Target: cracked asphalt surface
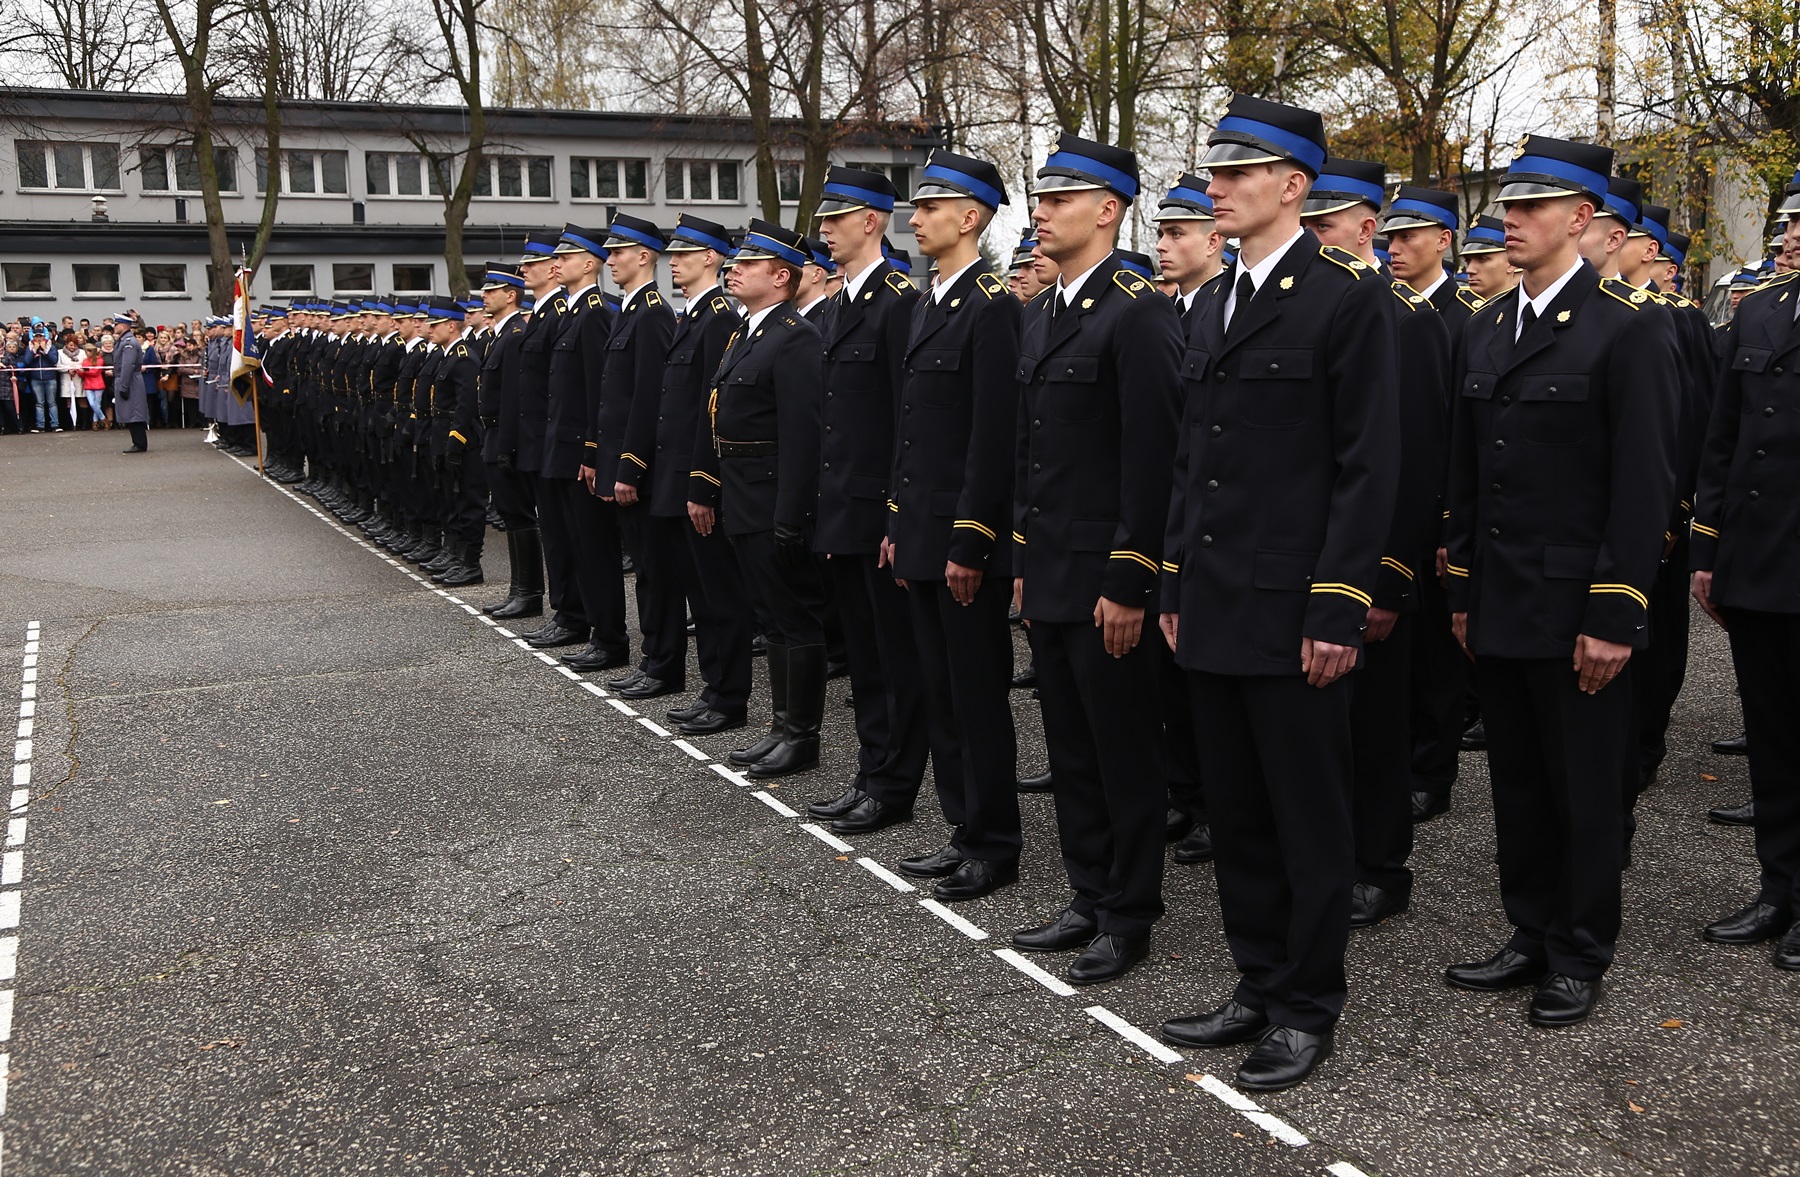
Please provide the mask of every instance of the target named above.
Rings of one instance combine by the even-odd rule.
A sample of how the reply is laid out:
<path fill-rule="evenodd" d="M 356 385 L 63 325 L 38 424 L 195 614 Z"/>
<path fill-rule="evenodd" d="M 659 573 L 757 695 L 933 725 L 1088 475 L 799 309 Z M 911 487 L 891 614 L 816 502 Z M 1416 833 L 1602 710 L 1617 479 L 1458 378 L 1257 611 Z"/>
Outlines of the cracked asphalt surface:
<path fill-rule="evenodd" d="M 1623 938 L 1601 1009 L 1587 1026 L 1549 1033 L 1526 1026 L 1523 995 L 1454 994 L 1438 978 L 1445 963 L 1486 954 L 1503 938 L 1483 758 L 1466 754 L 1452 812 L 1420 829 L 1413 911 L 1351 940 L 1351 996 L 1334 1057 L 1305 1087 L 1257 1101 L 1313 1141 L 1285 1147 L 1186 1077 L 1233 1073 L 1241 1051 L 1200 1053 L 1163 1065 L 1082 1012 L 1100 1002 L 1141 1028 L 1218 1003 L 1232 984 L 1210 868 L 1173 868 L 1151 960 L 1121 982 L 1061 999 L 994 958 L 1008 931 L 1055 911 L 1066 898 L 1048 797 L 1024 797 L 1028 836 L 1021 885 L 957 910 L 996 938 L 973 943 L 848 861 L 865 854 L 887 865 L 944 837 L 935 813 L 835 851 L 359 547 L 189 434 L 157 433 L 146 458 L 124 458 L 111 435 L 6 438 L 0 449 L 0 507 L 10 521 L 0 568 L 0 685 L 14 701 L 26 620 L 42 620 L 38 711 L 3 1150 L 7 1173 L 934 1174 L 1318 1174 L 1346 1162 L 1369 1174 L 1800 1174 L 1800 980 L 1770 968 L 1764 949 L 1703 946 L 1697 927 L 1748 899 L 1756 879 L 1748 832 L 1707 826 L 1705 808 L 1747 794 L 1743 761 L 1712 757 L 1705 744 L 1738 728 L 1726 649 L 1702 618 L 1663 776 L 1643 800 Z M 773 790 L 792 807 L 837 791 L 850 772 L 850 717 L 831 687 L 825 767 Z M 1036 705 L 1018 693 L 1022 770 L 1043 765 Z M 486 568 L 503 585 L 504 542 L 494 542 Z M 737 735 L 695 742 L 717 758 Z"/>

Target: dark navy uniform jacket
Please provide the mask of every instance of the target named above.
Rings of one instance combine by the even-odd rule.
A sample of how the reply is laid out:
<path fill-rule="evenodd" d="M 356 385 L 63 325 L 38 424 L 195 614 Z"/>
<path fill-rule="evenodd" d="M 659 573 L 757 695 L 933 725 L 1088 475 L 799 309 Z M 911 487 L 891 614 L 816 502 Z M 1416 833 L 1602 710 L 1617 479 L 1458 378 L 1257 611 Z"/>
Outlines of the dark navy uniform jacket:
<path fill-rule="evenodd" d="M 1435 555 L 1442 532 L 1442 505 L 1449 430 L 1448 397 L 1451 363 L 1451 345 L 1445 317 L 1435 312 L 1431 303 L 1402 283 L 1393 282 L 1392 314 L 1395 321 L 1395 386 L 1400 445 L 1400 457 L 1394 509 L 1373 596 L 1375 606 L 1398 613 L 1413 611 L 1419 604 L 1418 580 L 1435 574 Z"/>
<path fill-rule="evenodd" d="M 1395 314 L 1410 313 L 1397 304 L 1388 279 L 1349 252 L 1320 244 L 1306 231 L 1286 251 L 1247 305 L 1240 302 L 1226 331 L 1224 301 L 1240 273 L 1235 264 L 1200 289 L 1187 319 L 1188 337 L 1180 375 L 1186 396 L 1171 505 L 1162 610 L 1181 615 L 1176 662 L 1186 669 L 1233 675 L 1300 675 L 1302 638 L 1359 647 L 1393 532 L 1402 449 L 1395 383 Z"/>
<path fill-rule="evenodd" d="M 1745 296 L 1721 337 L 1722 363 L 1700 463 L 1691 545 L 1690 567 L 1713 572 L 1712 600 L 1719 605 L 1775 613 L 1800 613 L 1800 330 L 1793 315 L 1800 296 L 1800 275 L 1790 273 Z"/>
<path fill-rule="evenodd" d="M 1023 616 L 1050 623 L 1091 622 L 1099 598 L 1153 611 L 1167 517 L 1179 398 L 1180 328 L 1175 306 L 1111 256 L 1084 279 L 1070 308 L 1052 317 L 1048 308 L 1058 288 L 1043 292 L 1026 313 L 1016 377 L 1022 391 L 1015 465 L 1014 574 L 1024 578 Z"/>
<path fill-rule="evenodd" d="M 721 457 L 711 446 L 695 456 L 688 498 L 697 503 L 718 502 L 720 524 L 728 536 L 772 530 L 777 522 L 803 530 L 811 526 L 818 497 L 819 460 L 820 342 L 818 331 L 787 304 L 771 308 L 754 329 L 734 331 L 711 385 L 703 428 L 710 426 L 711 441 L 772 444 L 773 452 L 751 456 Z"/>
<path fill-rule="evenodd" d="M 653 516 L 686 518 L 696 453 L 712 449 L 711 423 L 705 412 L 714 376 L 731 335 L 743 322 L 721 291 L 715 286 L 689 307 L 676 323 L 662 371 L 649 496 L 650 512 Z M 704 505 L 716 505 L 716 497 L 708 497 Z"/>
<path fill-rule="evenodd" d="M 590 388 L 588 436 L 597 445 L 590 450 L 586 464 L 596 466 L 601 495 L 611 497 L 614 482 L 648 489 L 655 439 L 663 371 L 675 325 L 674 312 L 652 283 L 637 290 L 623 310 L 616 315 L 600 362 L 598 383 Z"/>
<path fill-rule="evenodd" d="M 887 529 L 888 482 L 893 458 L 896 393 L 900 384 L 902 358 L 911 324 L 910 312 L 920 293 L 884 260 L 874 265 L 853 299 L 847 288 L 832 299 L 821 324 L 823 362 L 819 454 L 817 530 L 813 547 L 824 554 L 876 554 Z"/>
<path fill-rule="evenodd" d="M 504 454 L 510 458 L 518 449 L 520 395 L 519 381 L 521 348 L 528 321 L 524 314 L 516 313 L 493 332 L 481 361 L 478 397 L 479 413 L 483 424 L 481 453 L 484 460 L 493 464 Z"/>
<path fill-rule="evenodd" d="M 1478 655 L 1525 659 L 1568 659 L 1580 634 L 1641 648 L 1648 643 L 1647 598 L 1661 561 L 1674 485 L 1674 455 L 1680 398 L 1677 349 L 1672 321 L 1647 292 L 1600 275 L 1584 262 L 1538 320 L 1513 342 L 1522 286 L 1486 304 L 1466 326 L 1453 377 L 1457 391 L 1448 492 L 1448 593 L 1452 612 L 1468 612 L 1468 647 Z"/>
<path fill-rule="evenodd" d="M 542 471 L 547 427 L 550 348 L 559 333 L 568 308 L 565 290 L 558 289 L 537 302 L 519 343 L 518 418 L 516 469 L 529 474 Z"/>
<path fill-rule="evenodd" d="M 1010 523 L 1019 394 L 1016 378 L 1022 310 L 1003 282 L 977 262 L 935 300 L 929 290 L 914 303 L 904 356 L 893 470 L 888 535 L 895 545 L 894 574 L 906 580 L 942 581 L 949 560 L 996 577 L 1012 575 Z"/>
<path fill-rule="evenodd" d="M 466 340 L 457 339 L 434 356 L 435 366 L 431 376 L 431 448 L 434 458 L 453 453 L 466 454 L 471 442 L 479 438 L 478 409 L 478 368 L 476 359 Z"/>
<path fill-rule="evenodd" d="M 614 317 L 597 285 L 576 296 L 567 297 L 567 309 L 551 342 L 542 476 L 548 478 L 576 478 L 581 466 L 592 466 L 597 461 L 598 441 L 589 434 L 589 397 L 596 396 L 606 346 Z"/>

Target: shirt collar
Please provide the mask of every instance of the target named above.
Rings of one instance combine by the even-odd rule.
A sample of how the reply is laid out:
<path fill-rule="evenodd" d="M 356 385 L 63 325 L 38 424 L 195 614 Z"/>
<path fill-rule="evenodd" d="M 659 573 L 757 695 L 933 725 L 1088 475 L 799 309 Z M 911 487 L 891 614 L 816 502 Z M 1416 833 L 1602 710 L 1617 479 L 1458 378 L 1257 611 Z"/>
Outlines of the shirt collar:
<path fill-rule="evenodd" d="M 751 314 L 746 321 L 743 328 L 743 334 L 745 338 L 751 337 L 771 312 L 781 306 L 781 303 L 777 302 Z"/>
<path fill-rule="evenodd" d="M 945 293 L 973 267 L 981 261 L 979 253 L 976 258 L 954 273 L 946 277 L 941 272 L 931 287 L 931 291 L 934 302 L 941 303 Z"/>
<path fill-rule="evenodd" d="M 1246 273 L 1250 276 L 1254 290 L 1260 291 L 1262 286 L 1285 255 L 1301 237 L 1305 235 L 1306 229 L 1300 228 L 1285 242 L 1253 266 L 1239 269 L 1240 274 Z"/>
<path fill-rule="evenodd" d="M 883 261 L 879 260 L 869 266 L 853 279 L 846 276 L 844 289 L 842 293 L 846 302 L 854 301 L 871 276 L 881 267 Z"/>
<path fill-rule="evenodd" d="M 1440 267 L 1437 278 L 1428 288 L 1417 292 L 1419 296 L 1429 301 L 1448 279 L 1448 275 Z"/>
<path fill-rule="evenodd" d="M 1525 306 L 1530 306 L 1538 318 L 1542 317 L 1554 300 L 1573 277 L 1587 264 L 1584 259 L 1577 257 L 1575 264 L 1535 298 L 1526 299 L 1522 283 L 1519 289 L 1521 296 L 1516 314 L 1515 338 L 1522 331 Z"/>
<path fill-rule="evenodd" d="M 1074 300 L 1085 281 L 1113 256 L 1109 254 L 1093 267 L 1071 280 L 1066 279 L 1059 275 L 1058 284 L 1058 292 L 1065 307 L 1073 305 Z"/>
<path fill-rule="evenodd" d="M 570 291 L 568 295 L 568 304 L 572 307 L 576 305 L 579 298 L 588 291 L 596 288 L 598 284 L 592 284 L 575 291 Z"/>

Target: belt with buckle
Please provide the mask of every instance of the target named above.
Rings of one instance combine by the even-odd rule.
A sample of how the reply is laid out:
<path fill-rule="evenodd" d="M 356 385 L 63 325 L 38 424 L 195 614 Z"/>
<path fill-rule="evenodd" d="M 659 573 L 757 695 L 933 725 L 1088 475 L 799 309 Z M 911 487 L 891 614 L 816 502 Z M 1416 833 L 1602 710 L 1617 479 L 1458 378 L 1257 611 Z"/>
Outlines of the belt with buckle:
<path fill-rule="evenodd" d="M 715 452 L 720 457 L 755 457 L 774 456 L 778 451 L 778 443 L 772 440 L 764 441 L 730 441 L 722 439 L 715 439 Z"/>

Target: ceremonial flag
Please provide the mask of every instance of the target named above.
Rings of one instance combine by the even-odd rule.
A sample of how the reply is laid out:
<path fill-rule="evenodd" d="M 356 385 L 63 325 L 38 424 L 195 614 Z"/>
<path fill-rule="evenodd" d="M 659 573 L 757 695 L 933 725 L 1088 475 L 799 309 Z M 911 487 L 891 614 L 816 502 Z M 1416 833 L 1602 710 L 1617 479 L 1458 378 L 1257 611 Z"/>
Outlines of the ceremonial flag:
<path fill-rule="evenodd" d="M 230 367 L 231 387 L 240 403 L 248 403 L 253 395 L 255 375 L 260 369 L 260 357 L 254 331 L 249 321 L 251 274 L 246 268 L 238 268 L 236 275 L 233 316 L 232 349 Z"/>

